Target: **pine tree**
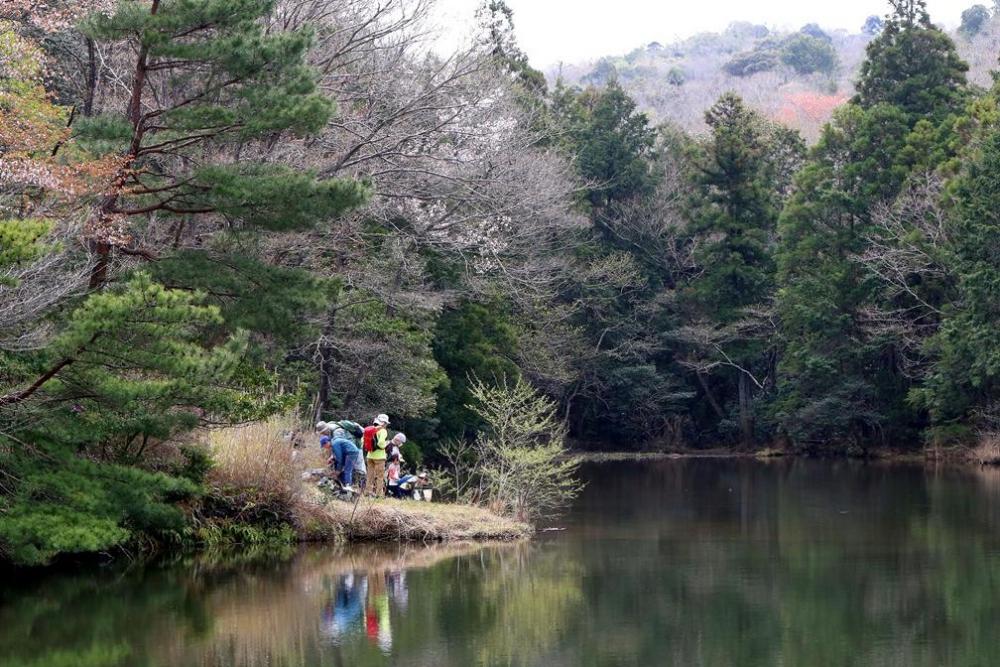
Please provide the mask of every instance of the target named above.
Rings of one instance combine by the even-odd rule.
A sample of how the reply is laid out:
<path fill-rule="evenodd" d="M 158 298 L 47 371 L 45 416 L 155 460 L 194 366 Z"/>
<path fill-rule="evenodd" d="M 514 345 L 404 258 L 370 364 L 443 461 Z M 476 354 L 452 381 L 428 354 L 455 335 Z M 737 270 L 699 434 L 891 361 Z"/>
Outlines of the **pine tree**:
<path fill-rule="evenodd" d="M 274 0 L 155 0 L 120 4 L 112 15 L 94 14 L 82 24 L 85 34 L 99 43 L 128 43 L 137 55 L 130 84 L 131 96 L 122 114 L 104 114 L 80 122 L 76 129 L 87 140 L 118 143 L 123 160 L 116 186 L 101 202 L 92 225 L 92 242 L 100 259 L 91 278 L 92 288 L 104 284 L 114 251 L 150 256 L 160 249 L 135 247 L 137 227 L 156 213 L 161 224 L 184 225 L 189 218 L 211 216 L 231 220 L 233 228 L 244 231 L 301 229 L 336 216 L 364 201 L 367 189 L 355 182 L 320 178 L 270 162 L 262 152 L 251 160 L 228 157 L 242 153 L 253 155 L 255 142 L 274 142 L 281 133 L 304 136 L 322 129 L 333 111 L 332 104 L 317 90 L 315 75 L 304 60 L 312 38 L 307 30 L 292 32 L 266 31 L 263 20 L 274 9 Z"/>
<path fill-rule="evenodd" d="M 368 188 L 354 181 L 322 178 L 275 162 L 269 150 L 281 138 L 303 137 L 324 127 L 334 109 L 317 89 L 313 72 L 305 63 L 310 33 L 265 30 L 265 19 L 275 4 L 265 0 L 155 0 L 119 4 L 112 14 L 91 15 L 82 24 L 87 35 L 98 42 L 131 47 L 136 56 L 127 108 L 76 120 L 67 131 L 68 114 L 51 108 L 36 81 L 13 87 L 9 77 L 0 78 L 0 97 L 15 92 L 30 103 L 10 106 L 46 131 L 20 149 L 6 139 L 25 123 L 11 122 L 7 106 L 0 106 L 0 134 L 5 168 L 21 164 L 38 168 L 3 175 L 26 183 L 23 199 L 50 217 L 4 225 L 2 261 L 30 263 L 47 251 L 49 229 L 75 230 L 69 216 L 90 211 L 83 233 L 96 258 L 86 294 L 80 289 L 34 323 L 50 337 L 32 349 L 0 352 L 0 464 L 8 474 L 0 488 L 0 511 L 6 518 L 0 533 L 0 551 L 23 562 L 43 562 L 57 553 L 107 549 L 143 531 L 179 530 L 181 515 L 168 502 L 195 491 L 188 483 L 119 466 L 140 463 L 149 445 L 181 435 L 203 420 L 248 421 L 289 407 L 296 397 L 275 391 L 274 364 L 263 361 L 258 350 L 269 341 L 300 335 L 309 314 L 323 308 L 331 286 L 303 272 L 260 262 L 260 249 L 270 233 L 312 228 L 365 201 Z M 107 177 L 89 191 L 76 185 L 73 159 L 104 154 L 84 175 Z M 151 262 L 142 272 L 120 265 L 123 256 Z M 196 228 L 189 243 L 183 230 Z M 67 207 L 53 206 L 63 194 Z M 10 199 L 0 198 L 6 216 Z M 124 492 L 123 483 L 141 488 Z"/>
<path fill-rule="evenodd" d="M 283 134 L 304 135 L 321 129 L 332 114 L 332 106 L 316 88 L 314 74 L 304 62 L 311 35 L 307 32 L 265 32 L 263 19 L 274 7 L 269 0 L 154 0 L 121 4 L 111 15 L 93 14 L 83 22 L 83 30 L 96 42 L 129 42 L 137 53 L 128 106 L 122 113 L 107 112 L 76 122 L 77 143 L 85 149 L 112 149 L 109 159 L 117 165 L 111 187 L 101 196 L 87 225 L 87 236 L 98 259 L 91 274 L 90 288 L 104 287 L 116 254 L 161 260 L 151 267 L 155 278 L 178 289 L 202 289 L 228 314 L 243 314 L 213 326 L 216 341 L 243 326 L 270 334 L 286 322 L 300 321 L 304 313 L 293 311 L 296 306 L 322 307 L 324 293 L 320 285 L 298 272 L 262 265 L 255 258 L 259 235 L 268 232 L 309 228 L 363 202 L 368 190 L 357 182 L 322 178 L 269 161 L 263 148 Z M 198 248 L 177 249 L 184 229 L 190 224 L 203 232 L 217 227 L 216 244 L 198 244 Z M 169 224 L 175 248 L 147 247 L 143 238 L 163 239 Z M 319 298 L 289 299 L 289 286 Z M 7 403 L 19 402 L 20 391 L 10 391 Z M 243 150 L 255 159 L 235 159 Z M 49 368 L 40 377 L 51 377 Z"/>

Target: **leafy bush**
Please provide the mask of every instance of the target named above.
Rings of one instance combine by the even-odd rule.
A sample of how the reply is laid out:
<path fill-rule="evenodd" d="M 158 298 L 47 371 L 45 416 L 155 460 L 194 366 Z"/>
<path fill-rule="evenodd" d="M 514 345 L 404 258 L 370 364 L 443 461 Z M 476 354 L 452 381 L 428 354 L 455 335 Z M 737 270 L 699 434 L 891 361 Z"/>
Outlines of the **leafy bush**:
<path fill-rule="evenodd" d="M 444 486 L 453 490 L 460 499 L 485 505 L 498 513 L 525 521 L 533 521 L 555 514 L 576 495 L 579 485 L 576 475 L 578 463 L 566 456 L 565 440 L 566 428 L 557 418 L 557 406 L 539 393 L 525 380 L 518 378 L 512 383 L 505 380 L 494 386 L 476 379 L 471 383 L 470 392 L 475 402 L 468 407 L 481 419 L 484 426 L 473 443 L 457 440 L 441 448 L 450 467 L 437 473 Z"/>
<path fill-rule="evenodd" d="M 671 85 L 676 86 L 680 86 L 684 84 L 686 80 L 686 76 L 682 68 L 674 66 L 667 72 L 667 82 Z"/>

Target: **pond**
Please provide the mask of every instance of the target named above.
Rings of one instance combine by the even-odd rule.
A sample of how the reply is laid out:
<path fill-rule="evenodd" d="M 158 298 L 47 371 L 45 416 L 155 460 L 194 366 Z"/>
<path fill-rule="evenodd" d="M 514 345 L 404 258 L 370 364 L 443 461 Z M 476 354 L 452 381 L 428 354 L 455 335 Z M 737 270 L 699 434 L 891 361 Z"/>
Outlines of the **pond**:
<path fill-rule="evenodd" d="M 587 485 L 569 513 L 531 543 L 495 546 L 315 547 L 270 554 L 199 554 L 145 566 L 49 575 L 28 581 L 5 581 L 0 596 L 0 666 L 304 667 L 370 665 L 457 666 L 478 665 L 712 665 L 1000 665 L 1000 471 L 794 460 L 693 459 L 585 465 Z"/>

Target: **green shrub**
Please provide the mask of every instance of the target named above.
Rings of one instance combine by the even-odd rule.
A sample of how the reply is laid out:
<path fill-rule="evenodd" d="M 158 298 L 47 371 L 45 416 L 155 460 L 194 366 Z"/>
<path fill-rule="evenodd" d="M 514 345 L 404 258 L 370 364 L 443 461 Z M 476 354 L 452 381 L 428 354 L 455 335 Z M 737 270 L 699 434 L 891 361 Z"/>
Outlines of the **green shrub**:
<path fill-rule="evenodd" d="M 205 447 L 195 444 L 188 444 L 180 446 L 180 451 L 184 462 L 176 468 L 175 475 L 187 479 L 196 484 L 203 484 L 213 466 L 213 462 L 209 453 Z"/>

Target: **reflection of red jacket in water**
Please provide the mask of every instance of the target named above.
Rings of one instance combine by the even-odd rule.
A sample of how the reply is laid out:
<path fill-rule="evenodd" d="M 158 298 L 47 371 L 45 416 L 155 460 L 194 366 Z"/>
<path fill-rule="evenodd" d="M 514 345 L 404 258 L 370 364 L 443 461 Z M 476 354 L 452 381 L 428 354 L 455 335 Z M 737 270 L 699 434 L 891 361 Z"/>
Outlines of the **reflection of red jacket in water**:
<path fill-rule="evenodd" d="M 377 640 L 379 629 L 378 614 L 373 606 L 367 606 L 365 612 L 365 619 L 366 633 L 369 639 L 373 641 Z"/>

